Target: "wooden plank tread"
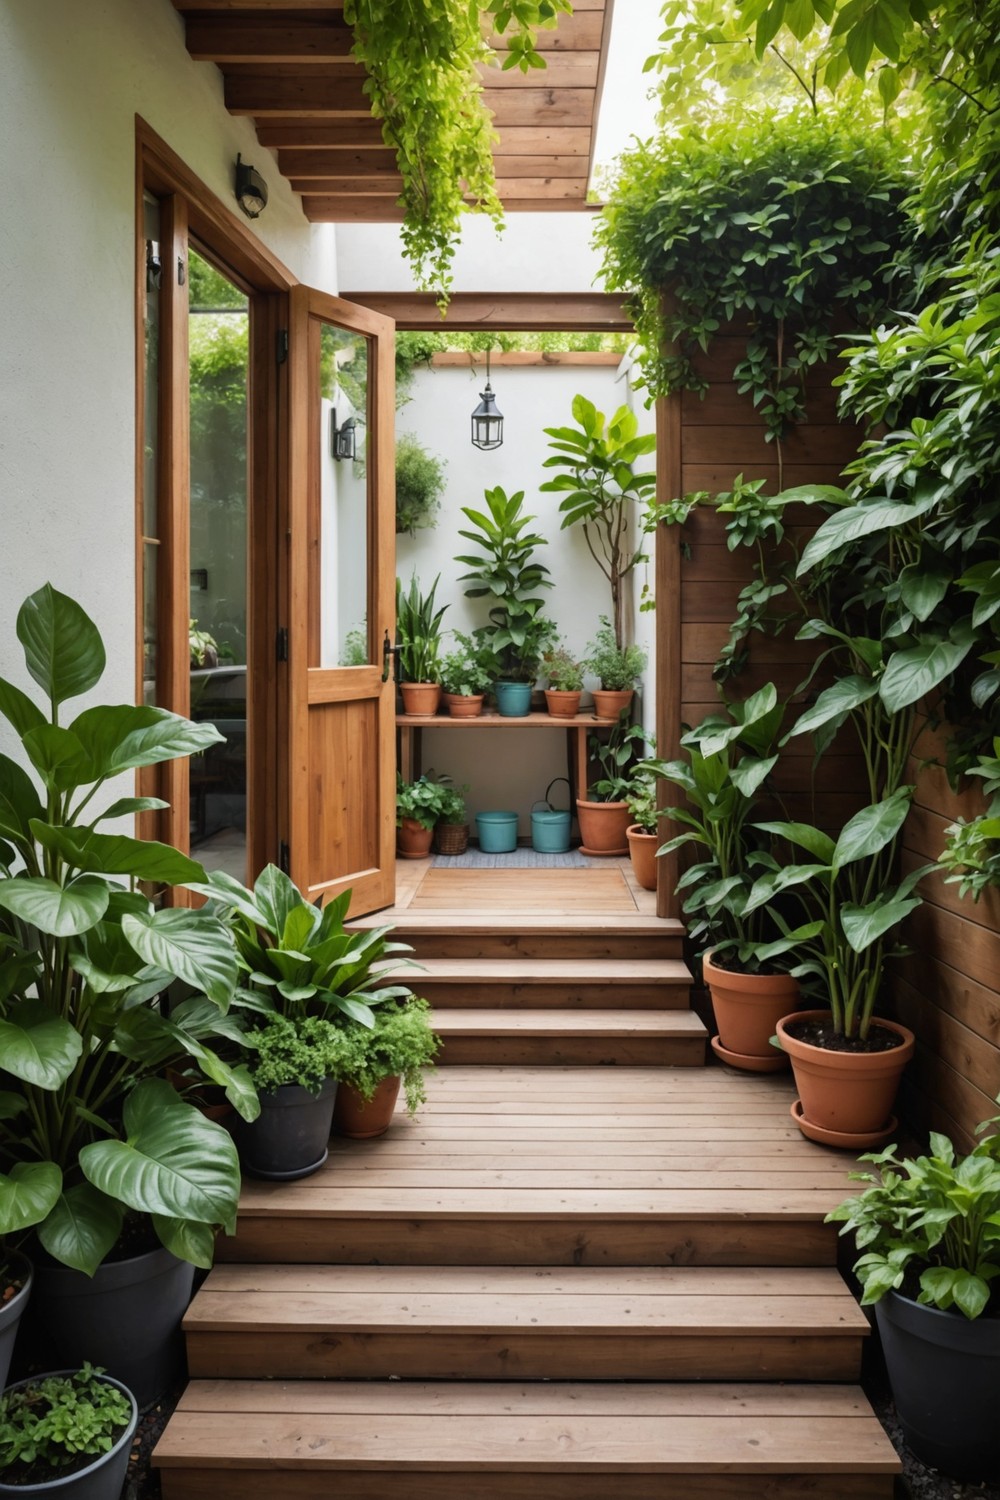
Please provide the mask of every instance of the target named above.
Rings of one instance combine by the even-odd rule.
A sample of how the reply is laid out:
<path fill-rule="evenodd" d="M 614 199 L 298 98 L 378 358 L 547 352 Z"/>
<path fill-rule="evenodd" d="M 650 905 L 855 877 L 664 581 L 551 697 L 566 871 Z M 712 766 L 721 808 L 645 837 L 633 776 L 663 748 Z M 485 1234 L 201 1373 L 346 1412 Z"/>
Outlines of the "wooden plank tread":
<path fill-rule="evenodd" d="M 895 1474 L 900 1463 L 859 1388 L 819 1385 L 809 1387 L 678 1384 L 474 1384 L 434 1383 L 195 1381 L 189 1386 L 153 1457 L 159 1469 L 267 1470 L 272 1476 L 287 1470 L 453 1471 L 604 1474 Z"/>
<path fill-rule="evenodd" d="M 612 1010 L 606 1011 L 567 1009 L 551 1010 L 473 1009 L 434 1009 L 430 1017 L 433 1028 L 446 1042 L 449 1038 L 464 1036 L 575 1037 L 592 1035 L 610 1037 L 643 1036 L 649 1038 L 706 1038 L 708 1033 L 698 1016 L 689 1011 Z"/>
<path fill-rule="evenodd" d="M 509 984 L 560 985 L 567 983 L 619 988 L 641 983 L 688 986 L 692 983 L 690 971 L 680 959 L 641 959 L 629 960 L 607 959 L 539 959 L 513 955 L 509 958 L 486 958 L 448 959 L 421 956 L 419 963 L 421 971 L 410 980 L 417 989 L 423 981 L 453 985 L 499 980 Z"/>
<path fill-rule="evenodd" d="M 348 925 L 349 929 L 368 929 L 390 924 L 394 926 L 394 938 L 405 941 L 409 932 L 425 934 L 431 932 L 447 935 L 526 933 L 559 937 L 578 932 L 590 936 L 619 936 L 682 937 L 684 929 L 678 920 L 625 912 L 606 916 L 593 912 L 542 913 L 533 910 L 475 911 L 466 913 L 453 911 L 415 910 L 407 908 L 392 908 L 354 919 Z M 532 872 L 517 871 L 520 876 Z"/>

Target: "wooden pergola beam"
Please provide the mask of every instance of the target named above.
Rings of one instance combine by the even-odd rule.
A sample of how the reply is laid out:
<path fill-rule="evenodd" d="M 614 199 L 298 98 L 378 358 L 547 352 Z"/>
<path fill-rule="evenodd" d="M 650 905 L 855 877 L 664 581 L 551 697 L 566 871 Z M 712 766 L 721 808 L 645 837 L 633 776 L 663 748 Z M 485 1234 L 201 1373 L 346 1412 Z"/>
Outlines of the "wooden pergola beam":
<path fill-rule="evenodd" d="M 340 293 L 345 300 L 356 302 L 393 318 L 399 328 L 417 331 L 475 331 L 487 327 L 509 332 L 570 331 L 633 332 L 633 326 L 620 297 L 597 292 L 551 294 L 470 292 L 453 294 L 445 318 L 439 314 L 433 293 L 348 291 Z"/>

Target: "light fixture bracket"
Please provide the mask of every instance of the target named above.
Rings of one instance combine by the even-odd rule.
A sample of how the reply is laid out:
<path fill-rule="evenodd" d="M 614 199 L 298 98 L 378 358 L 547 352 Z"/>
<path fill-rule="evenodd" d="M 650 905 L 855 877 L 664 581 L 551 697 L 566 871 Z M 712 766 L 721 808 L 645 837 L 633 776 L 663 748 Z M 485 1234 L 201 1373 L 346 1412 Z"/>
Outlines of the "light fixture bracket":
<path fill-rule="evenodd" d="M 238 154 L 236 164 L 235 195 L 240 208 L 247 217 L 254 219 L 260 216 L 268 201 L 268 191 L 266 182 L 259 172 L 251 165 L 242 162 L 242 156 Z"/>

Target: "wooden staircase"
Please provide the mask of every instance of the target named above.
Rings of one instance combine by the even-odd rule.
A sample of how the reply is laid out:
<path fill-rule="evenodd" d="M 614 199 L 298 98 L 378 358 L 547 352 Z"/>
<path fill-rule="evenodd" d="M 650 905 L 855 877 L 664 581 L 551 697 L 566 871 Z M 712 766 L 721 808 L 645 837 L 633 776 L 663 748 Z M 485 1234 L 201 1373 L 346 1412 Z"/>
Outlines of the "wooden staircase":
<path fill-rule="evenodd" d="M 185 1319 L 191 1382 L 156 1451 L 165 1500 L 361 1500 L 393 1493 L 401 1500 L 681 1500 L 687 1497 L 890 1498 L 899 1462 L 856 1383 L 868 1324 L 835 1268 L 836 1232 L 822 1217 L 845 1194 L 850 1161 L 804 1142 L 789 1118 L 790 1085 L 704 1067 L 705 1031 L 689 1010 L 678 926 L 640 915 L 550 917 L 401 911 L 393 919 L 425 970 L 414 986 L 431 1000 L 445 1049 L 424 1110 L 374 1142 L 333 1141 L 327 1166 L 303 1183 L 245 1185 L 237 1237 L 228 1242 Z"/>

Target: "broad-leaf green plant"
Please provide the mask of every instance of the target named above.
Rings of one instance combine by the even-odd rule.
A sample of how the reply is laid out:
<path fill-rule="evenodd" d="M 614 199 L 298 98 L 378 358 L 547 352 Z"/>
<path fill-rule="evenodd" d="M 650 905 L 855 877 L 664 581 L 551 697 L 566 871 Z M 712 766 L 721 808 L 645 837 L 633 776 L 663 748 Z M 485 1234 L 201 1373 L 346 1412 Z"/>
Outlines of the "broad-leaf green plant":
<path fill-rule="evenodd" d="M 535 518 L 523 511 L 524 491 L 509 495 L 500 486 L 485 491 L 486 511 L 462 507 L 472 529 L 460 529 L 459 534 L 480 551 L 459 555 L 454 559 L 471 569 L 461 576 L 467 598 L 487 600 L 489 623 L 478 630 L 477 639 L 496 655 L 500 680 L 534 681 L 544 652 L 556 635 L 555 624 L 542 614 L 544 601 L 540 591 L 552 587 L 547 567 L 534 559 L 538 548 L 548 543 L 542 535 L 528 529 Z"/>
<path fill-rule="evenodd" d="M 433 829 L 453 806 L 453 794 L 446 778 L 435 778 L 428 773 L 409 783 L 405 782 L 400 775 L 397 779 L 396 810 L 397 828 L 404 818 L 412 819 L 426 829 Z"/>
<path fill-rule="evenodd" d="M 442 657 L 439 674 L 444 693 L 462 696 L 478 696 L 486 693 L 497 676 L 497 664 L 490 647 L 468 635 L 455 631 L 456 649 Z"/>
<path fill-rule="evenodd" d="M 629 723 L 627 711 L 623 711 L 604 740 L 595 734 L 588 737 L 588 746 L 591 757 L 601 774 L 588 786 L 587 799 L 598 802 L 623 802 L 642 784 L 640 778 L 651 763 L 643 758 L 643 751 L 653 738 L 643 727 Z"/>

